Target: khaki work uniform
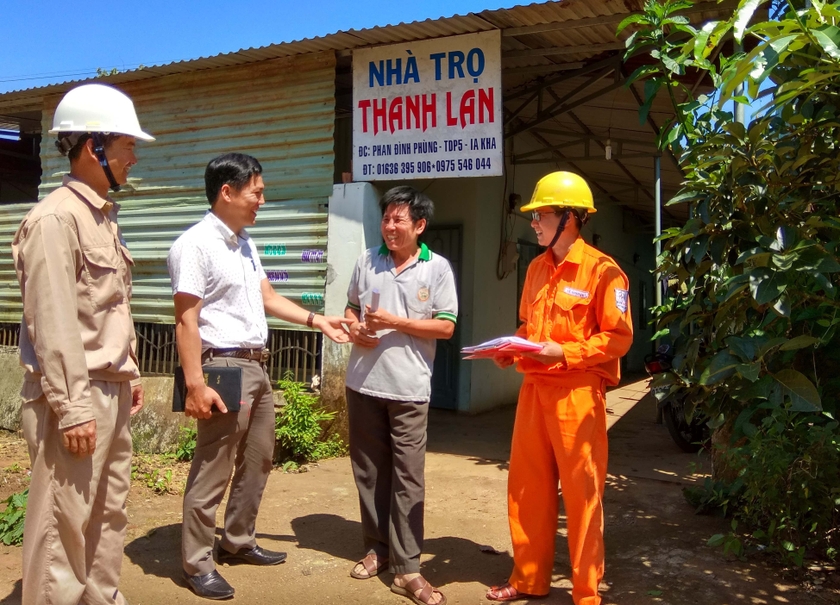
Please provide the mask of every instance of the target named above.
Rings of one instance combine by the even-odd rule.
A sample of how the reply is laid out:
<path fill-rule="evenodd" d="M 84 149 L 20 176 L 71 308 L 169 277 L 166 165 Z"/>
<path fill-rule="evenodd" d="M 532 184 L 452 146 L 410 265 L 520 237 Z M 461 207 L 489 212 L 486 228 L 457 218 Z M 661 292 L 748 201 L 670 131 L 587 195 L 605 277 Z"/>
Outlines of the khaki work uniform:
<path fill-rule="evenodd" d="M 627 277 L 612 259 L 578 238 L 561 264 L 555 265 L 551 250 L 536 258 L 528 268 L 520 308 L 521 327 L 516 334 L 534 342 L 553 341 L 563 346 L 565 361 L 549 366 L 529 358 L 519 359 L 518 370 L 526 375 L 519 396 L 512 444 L 508 486 L 509 521 L 514 554 L 514 570 L 508 582 L 522 594 L 546 595 L 549 591 L 553 566 L 558 512 L 558 479 L 561 486 L 566 515 L 575 605 L 600 605 L 598 586 L 604 574 L 603 500 L 607 463 L 607 443 L 605 386 L 619 384 L 619 359 L 630 349 L 633 336 Z"/>
<path fill-rule="evenodd" d="M 125 504 L 130 482 L 131 439 L 129 429 L 132 386 L 140 382 L 135 350 L 135 334 L 130 308 L 132 260 L 116 223 L 117 206 L 81 182 L 66 175 L 61 186 L 32 208 L 23 220 L 13 240 L 12 251 L 23 302 L 20 347 L 21 362 L 26 372 L 23 388 L 22 429 L 28 445 L 32 469 L 23 545 L 23 605 L 47 604 L 60 605 L 124 603 L 118 588 L 126 523 Z M 95 454 L 83 457 L 71 455 L 63 445 L 61 430 L 96 419 L 97 437 Z"/>

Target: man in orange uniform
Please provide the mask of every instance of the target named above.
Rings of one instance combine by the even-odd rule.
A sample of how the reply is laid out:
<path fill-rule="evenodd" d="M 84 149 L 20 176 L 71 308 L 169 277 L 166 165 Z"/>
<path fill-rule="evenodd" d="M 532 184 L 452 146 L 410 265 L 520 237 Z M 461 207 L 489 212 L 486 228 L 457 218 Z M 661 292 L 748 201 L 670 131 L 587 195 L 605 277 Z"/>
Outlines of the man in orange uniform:
<path fill-rule="evenodd" d="M 528 267 L 520 308 L 521 325 L 516 335 L 544 345 L 541 351 L 520 356 L 499 355 L 494 359 L 501 368 L 518 361 L 518 370 L 525 375 L 519 398 L 512 443 L 508 485 L 509 520 L 514 554 L 514 569 L 507 583 L 489 589 L 487 599 L 509 601 L 549 594 L 558 516 L 558 485 L 560 481 L 565 509 L 575 605 L 599 605 L 598 585 L 604 573 L 603 516 L 602 504 L 608 455 L 606 423 L 605 387 L 619 382 L 619 358 L 629 350 L 633 336 L 627 277 L 613 260 L 580 238 L 580 229 L 595 210 L 591 190 L 579 175 L 558 171 L 539 180 L 531 201 L 520 210 L 530 213 L 539 244 L 548 249 Z"/>

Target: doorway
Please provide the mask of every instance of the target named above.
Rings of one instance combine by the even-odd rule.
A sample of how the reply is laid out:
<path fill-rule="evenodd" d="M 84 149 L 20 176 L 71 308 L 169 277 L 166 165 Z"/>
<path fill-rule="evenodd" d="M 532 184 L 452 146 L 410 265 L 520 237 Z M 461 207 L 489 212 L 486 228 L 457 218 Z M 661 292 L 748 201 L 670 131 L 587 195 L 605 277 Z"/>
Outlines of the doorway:
<path fill-rule="evenodd" d="M 450 340 L 438 340 L 437 345 L 432 376 L 431 407 L 436 408 L 456 410 L 458 406 L 457 400 L 460 359 L 460 317 L 453 336 Z M 454 274 L 459 304 L 461 300 L 462 230 L 462 225 L 436 225 L 427 229 L 421 237 L 431 251 L 444 257 L 450 262 Z"/>

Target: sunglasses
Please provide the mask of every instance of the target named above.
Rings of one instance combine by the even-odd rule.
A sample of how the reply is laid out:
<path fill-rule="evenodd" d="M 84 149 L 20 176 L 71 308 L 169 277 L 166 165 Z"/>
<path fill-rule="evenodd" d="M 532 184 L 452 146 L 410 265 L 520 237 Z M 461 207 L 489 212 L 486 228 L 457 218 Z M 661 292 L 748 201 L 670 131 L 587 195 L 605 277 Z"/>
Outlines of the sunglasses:
<path fill-rule="evenodd" d="M 554 214 L 561 217 L 561 224 L 566 224 L 562 217 L 568 212 L 570 212 L 572 216 L 576 217 L 581 226 L 587 222 L 587 217 L 586 213 L 575 208 L 565 207 L 560 206 L 556 207 L 554 211 L 542 212 L 536 210 L 531 212 L 532 220 L 538 223 L 540 223 L 542 216 Z"/>
<path fill-rule="evenodd" d="M 555 214 L 557 213 L 553 211 L 545 212 L 536 211 L 536 210 L 531 212 L 531 216 L 533 221 L 540 222 L 542 217 L 542 216 L 547 215 Z"/>

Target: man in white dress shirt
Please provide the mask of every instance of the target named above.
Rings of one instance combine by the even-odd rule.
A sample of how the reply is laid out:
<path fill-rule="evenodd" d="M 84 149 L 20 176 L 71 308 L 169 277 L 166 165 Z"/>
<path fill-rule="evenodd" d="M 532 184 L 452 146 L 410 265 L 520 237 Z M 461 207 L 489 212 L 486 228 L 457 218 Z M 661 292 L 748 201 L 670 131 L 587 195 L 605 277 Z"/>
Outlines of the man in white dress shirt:
<path fill-rule="evenodd" d="M 274 292 L 261 265 L 257 249 L 244 227 L 255 224 L 259 208 L 265 203 L 262 167 L 254 157 L 232 152 L 212 159 L 205 171 L 206 195 L 212 207 L 205 217 L 176 240 L 167 259 L 174 295 L 177 343 L 187 388 L 185 414 L 198 419 L 197 444 L 184 496 L 182 538 L 182 551 L 185 580 L 197 595 L 211 599 L 230 599 L 235 591 L 217 571 L 213 558 L 216 512 L 235 467 L 217 557 L 219 562 L 273 565 L 284 562 L 286 553 L 268 551 L 255 544 L 255 523 L 262 495 L 272 464 L 275 436 L 274 406 L 271 384 L 266 369 L 267 313 L 289 322 L 315 327 L 337 343 L 350 340 L 342 325 L 348 321 L 339 317 L 325 317 L 308 311 Z M 240 367 L 242 371 L 242 399 L 240 412 L 229 412 L 216 391 L 205 385 L 202 366 Z"/>

